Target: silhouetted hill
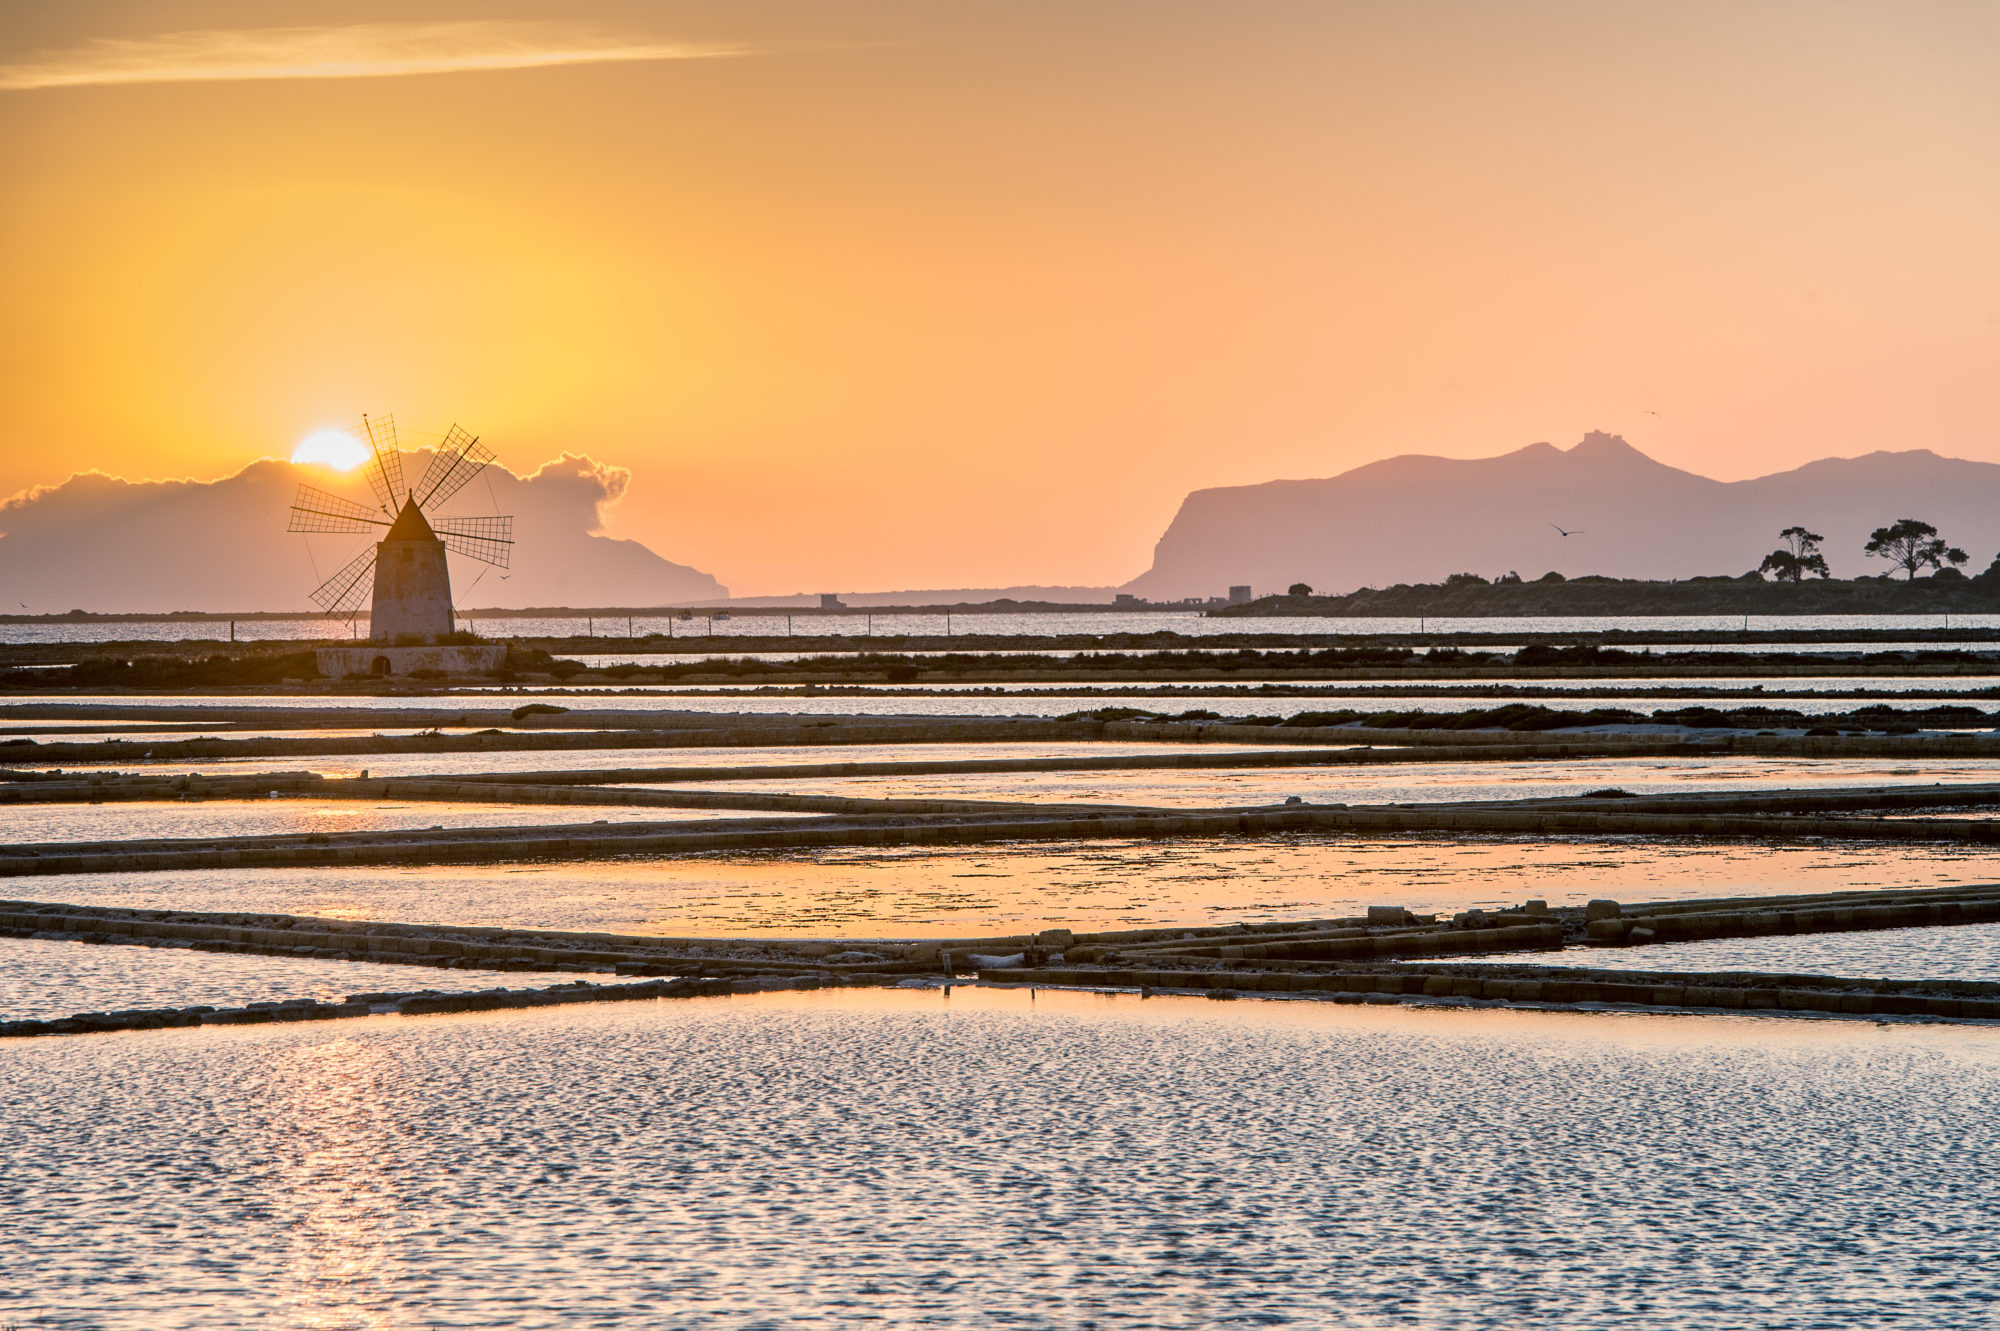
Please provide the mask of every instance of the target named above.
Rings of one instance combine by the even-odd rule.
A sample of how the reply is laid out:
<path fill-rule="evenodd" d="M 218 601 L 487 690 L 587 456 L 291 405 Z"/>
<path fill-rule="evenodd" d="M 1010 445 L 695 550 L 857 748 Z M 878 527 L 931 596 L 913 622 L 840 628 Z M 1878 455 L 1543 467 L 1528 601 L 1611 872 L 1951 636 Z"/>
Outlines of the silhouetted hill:
<path fill-rule="evenodd" d="M 1464 460 L 1408 455 L 1369 464 L 1334 477 L 1197 491 L 1189 496 L 1157 546 L 1153 567 L 1122 590 L 1157 599 L 1214 594 L 1241 583 L 1268 594 L 1300 581 L 1329 592 L 1440 580 L 1462 570 L 1493 577 L 1515 570 L 1531 581 L 1546 571 L 1634 579 L 1674 579 L 1743 573 L 1776 547 L 1781 528 L 1801 524 L 1825 537 L 1824 553 L 1837 577 L 1871 573 L 1886 567 L 1861 552 L 1870 531 L 1906 516 L 1931 522 L 1982 569 L 2000 544 L 2000 465 L 1946 458 L 1924 449 L 1827 460 L 1752 480 L 1725 483 L 1660 464 L 1611 434 L 1593 433 L 1567 451 L 1542 442 L 1495 458 Z M 1564 538 L 1552 523 L 1579 533 Z"/>
<path fill-rule="evenodd" d="M 98 473 L 79 473 L 60 485 L 27 492 L 0 506 L 0 605 L 34 611 L 313 610 L 308 593 L 369 543 L 371 537 L 287 535 L 288 509 L 301 480 L 374 506 L 362 478 L 266 459 L 218 481 L 130 481 Z M 476 515 L 496 512 L 515 515 L 512 568 L 502 571 L 453 555 L 450 576 L 460 608 L 522 603 L 655 605 L 727 597 L 726 589 L 705 573 L 665 560 L 638 542 L 597 536 L 602 506 L 615 501 L 629 479 L 623 470 L 568 453 L 525 477 L 495 465 L 457 496 L 446 512 Z M 431 456 L 425 451 L 405 454 L 405 475 L 420 477 Z"/>

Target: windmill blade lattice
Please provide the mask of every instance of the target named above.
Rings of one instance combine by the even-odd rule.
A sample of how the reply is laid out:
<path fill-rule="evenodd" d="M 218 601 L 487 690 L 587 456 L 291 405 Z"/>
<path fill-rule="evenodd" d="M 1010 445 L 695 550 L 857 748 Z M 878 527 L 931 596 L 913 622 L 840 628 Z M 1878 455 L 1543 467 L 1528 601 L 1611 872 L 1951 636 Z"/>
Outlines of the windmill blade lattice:
<path fill-rule="evenodd" d="M 421 509 L 444 503 L 477 475 L 495 456 L 492 450 L 480 444 L 476 438 L 454 423 L 434 455 L 414 493 Z"/>
<path fill-rule="evenodd" d="M 302 483 L 290 510 L 289 532 L 354 534 L 389 525 L 377 512 L 363 505 Z"/>
<path fill-rule="evenodd" d="M 288 531 L 306 534 L 374 535 L 377 539 L 310 594 L 322 611 L 352 621 L 372 592 L 377 593 L 375 613 L 384 617 L 384 596 L 392 609 L 385 615 L 392 625 L 414 622 L 426 626 L 414 636 L 444 638 L 451 622 L 449 578 L 444 556 L 447 551 L 503 569 L 510 567 L 513 541 L 511 516 L 443 517 L 433 513 L 485 470 L 496 454 L 455 423 L 433 453 L 415 490 L 408 488 L 393 415 L 365 416 L 353 436 L 367 444 L 371 458 L 363 469 L 377 504 L 373 507 L 309 485 L 301 485 L 290 508 Z M 381 543 L 395 539 L 398 567 L 410 560 L 413 576 L 393 580 L 386 590 L 375 586 Z"/>
<path fill-rule="evenodd" d="M 372 460 L 365 469 L 371 488 L 375 491 L 383 512 L 395 517 L 407 495 L 401 456 L 397 442 L 393 416 L 387 414 L 377 417 L 363 417 L 363 433 L 371 448 Z"/>
<path fill-rule="evenodd" d="M 504 569 L 508 567 L 511 555 L 511 516 L 490 517 L 445 517 L 430 519 L 433 530 L 449 550 Z"/>
<path fill-rule="evenodd" d="M 350 620 L 358 610 L 361 601 L 372 588 L 372 576 L 377 552 L 371 548 L 359 555 L 311 593 L 311 599 L 329 614 L 345 614 Z"/>

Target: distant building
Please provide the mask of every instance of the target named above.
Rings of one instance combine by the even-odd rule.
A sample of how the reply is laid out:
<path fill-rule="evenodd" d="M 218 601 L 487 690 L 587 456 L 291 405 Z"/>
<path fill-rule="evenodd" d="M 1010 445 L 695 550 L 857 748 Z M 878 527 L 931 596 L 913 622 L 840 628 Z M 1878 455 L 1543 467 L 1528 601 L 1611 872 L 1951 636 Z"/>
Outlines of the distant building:
<path fill-rule="evenodd" d="M 1131 594 L 1121 593 L 1115 593 L 1113 602 L 1115 606 L 1125 607 L 1143 605 L 1148 603 L 1145 599 Z"/>
<path fill-rule="evenodd" d="M 835 593 L 820 593 L 820 610 L 841 610 L 847 608 L 846 604 Z"/>
<path fill-rule="evenodd" d="M 1233 605 L 1249 603 L 1253 598 L 1251 585 L 1238 585 L 1229 587 L 1228 598 L 1228 603 Z"/>

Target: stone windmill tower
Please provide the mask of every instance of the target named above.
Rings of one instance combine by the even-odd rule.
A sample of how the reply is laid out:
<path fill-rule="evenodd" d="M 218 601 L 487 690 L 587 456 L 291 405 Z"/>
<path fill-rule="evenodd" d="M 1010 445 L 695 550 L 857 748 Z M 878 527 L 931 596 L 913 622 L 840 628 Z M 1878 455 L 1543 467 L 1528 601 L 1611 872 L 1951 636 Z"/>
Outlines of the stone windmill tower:
<path fill-rule="evenodd" d="M 343 615 L 351 622 L 372 589 L 370 642 L 385 645 L 433 644 L 454 632 L 455 623 L 446 550 L 502 568 L 508 567 L 511 550 L 511 517 L 445 517 L 434 512 L 482 470 L 495 454 L 454 424 L 414 487 L 406 485 L 392 416 L 364 417 L 360 434 L 372 452 L 364 470 L 379 504 L 376 510 L 303 484 L 292 506 L 288 531 L 308 533 L 368 533 L 383 528 L 381 538 L 311 593 L 311 599 L 330 615 Z"/>

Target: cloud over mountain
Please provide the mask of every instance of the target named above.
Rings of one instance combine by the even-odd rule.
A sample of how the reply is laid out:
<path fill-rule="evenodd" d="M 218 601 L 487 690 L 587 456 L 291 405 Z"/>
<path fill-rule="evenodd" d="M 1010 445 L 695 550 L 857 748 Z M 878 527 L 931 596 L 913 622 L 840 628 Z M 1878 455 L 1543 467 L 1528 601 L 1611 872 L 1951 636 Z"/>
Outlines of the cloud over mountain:
<path fill-rule="evenodd" d="M 78 609 L 107 612 L 313 610 L 307 595 L 319 582 L 367 546 L 371 536 L 287 534 L 288 508 L 301 481 L 374 505 L 359 471 L 342 475 L 267 458 L 219 481 L 131 481 L 97 472 L 78 473 L 59 485 L 29 490 L 0 505 L 0 607 L 44 613 Z M 492 465 L 443 508 L 444 513 L 473 516 L 497 513 L 515 515 L 512 567 L 503 571 L 455 556 L 450 559 L 454 594 L 461 608 L 540 605 L 655 605 L 722 598 L 727 590 L 706 573 L 663 559 L 641 543 L 601 536 L 603 509 L 621 497 L 631 482 L 628 470 L 567 452 L 526 477 Z M 405 474 L 421 476 L 430 454 L 422 449 L 404 454 Z"/>

